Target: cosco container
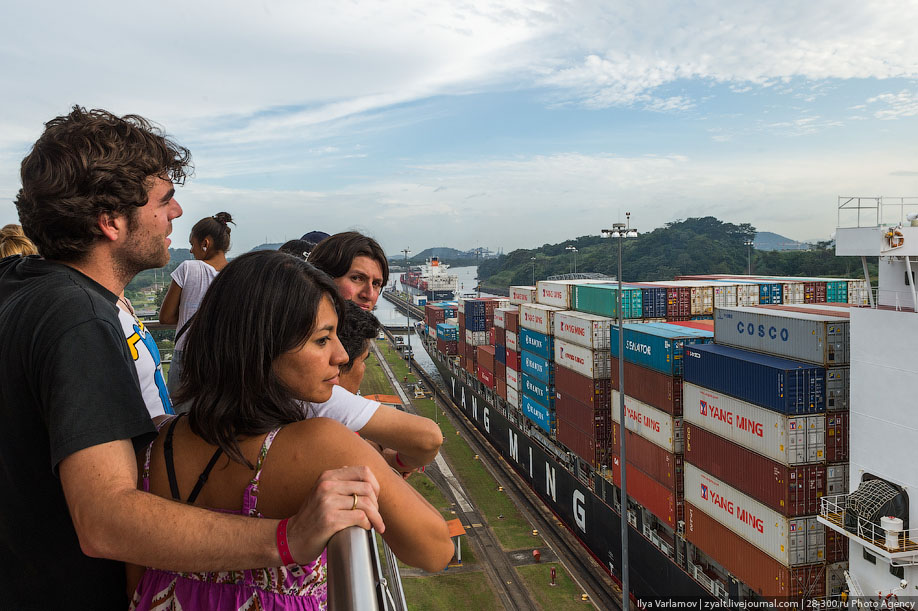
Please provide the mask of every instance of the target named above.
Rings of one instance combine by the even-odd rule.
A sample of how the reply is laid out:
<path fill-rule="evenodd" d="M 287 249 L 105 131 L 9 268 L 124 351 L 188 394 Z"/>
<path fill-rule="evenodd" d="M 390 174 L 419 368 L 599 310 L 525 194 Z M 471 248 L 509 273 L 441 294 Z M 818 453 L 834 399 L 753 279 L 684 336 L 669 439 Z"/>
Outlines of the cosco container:
<path fill-rule="evenodd" d="M 630 430 L 661 447 L 668 452 L 676 454 L 683 453 L 683 423 L 682 418 L 677 418 L 626 395 L 625 400 L 625 429 Z M 611 409 L 613 421 L 620 423 L 620 415 L 621 409 L 618 391 L 613 391 Z"/>
<path fill-rule="evenodd" d="M 626 430 L 626 452 L 627 462 L 633 465 L 669 489 L 674 491 L 680 496 L 683 492 L 683 455 L 668 452 L 659 446 L 629 430 Z M 619 424 L 613 422 L 611 439 L 612 455 L 620 456 L 620 433 Z"/>
<path fill-rule="evenodd" d="M 591 284 L 589 285 L 579 285 L 574 287 L 573 309 L 580 311 L 614 318 L 618 317 L 618 284 Z M 640 288 L 629 288 L 625 285 L 622 290 L 622 305 L 623 317 L 627 319 L 643 318 L 642 299 L 642 292 Z"/>
<path fill-rule="evenodd" d="M 523 350 L 521 353 L 521 366 L 520 371 L 536 378 L 548 384 L 554 384 L 554 362 Z"/>
<path fill-rule="evenodd" d="M 789 568 L 738 536 L 706 513 L 695 507 L 691 501 L 685 501 L 685 533 L 686 539 L 762 597 L 780 599 L 818 598 L 825 595 L 824 567 L 820 565 L 795 568 Z"/>
<path fill-rule="evenodd" d="M 550 360 L 554 358 L 554 344 L 552 336 L 526 328 L 522 328 L 518 336 L 518 343 L 521 351 L 526 351 L 539 356 Z"/>
<path fill-rule="evenodd" d="M 802 466 L 787 466 L 718 436 L 686 421 L 685 426 L 685 460 L 743 493 L 761 502 L 784 516 L 793 517 L 816 514 L 819 510 L 819 499 L 826 493 L 826 466 L 821 464 Z"/>
<path fill-rule="evenodd" d="M 550 335 L 552 331 L 554 313 L 563 310 L 555 307 L 538 304 L 527 304 L 520 307 L 519 323 L 520 327 L 537 331 L 546 335 Z"/>
<path fill-rule="evenodd" d="M 675 530 L 677 522 L 683 519 L 683 506 L 682 497 L 673 489 L 662 484 L 630 463 L 626 463 L 627 485 L 627 493 L 630 498 L 638 503 L 671 528 Z M 615 486 L 621 487 L 620 479 L 621 474 L 620 459 L 617 455 L 611 457 L 613 482 Z"/>
<path fill-rule="evenodd" d="M 523 394 L 536 400 L 543 405 L 553 410 L 555 407 L 555 395 L 553 386 L 548 385 L 541 381 L 528 375 L 524 374 L 522 376 L 520 390 Z"/>
<path fill-rule="evenodd" d="M 686 462 L 684 472 L 685 500 L 785 566 L 792 567 L 825 562 L 825 527 L 818 522 L 815 516 L 788 518 L 703 471 L 690 462 Z"/>
<path fill-rule="evenodd" d="M 723 344 L 828 367 L 847 364 L 850 359 L 849 321 L 836 317 L 788 311 L 778 311 L 761 308 L 722 308 L 715 312 L 715 343 Z"/>
<path fill-rule="evenodd" d="M 556 312 L 553 323 L 553 334 L 556 338 L 595 350 L 609 349 L 610 326 L 614 323 L 611 318 L 583 312 L 572 311 Z"/>
<path fill-rule="evenodd" d="M 624 348 L 625 360 L 658 371 L 667 375 L 681 375 L 683 366 L 683 348 L 685 344 L 707 343 L 712 340 L 714 334 L 692 329 L 679 329 L 664 323 L 625 323 L 624 328 Z M 617 358 L 619 351 L 618 326 L 610 326 L 610 348 L 612 356 Z"/>
<path fill-rule="evenodd" d="M 509 297 L 511 305 L 531 304 L 536 303 L 536 287 L 532 286 L 509 286 Z"/>
<path fill-rule="evenodd" d="M 558 419 L 564 419 L 580 431 L 590 435 L 593 439 L 607 443 L 610 437 L 612 424 L 611 413 L 608 407 L 597 410 L 592 406 L 581 403 L 569 395 L 561 395 L 556 397 L 555 404 L 555 411 Z"/>
<path fill-rule="evenodd" d="M 558 339 L 554 344 L 554 360 L 556 365 L 568 367 L 589 378 L 600 379 L 610 377 L 610 356 L 607 350 L 594 350 Z"/>
<path fill-rule="evenodd" d="M 522 410 L 525 416 L 543 430 L 550 435 L 554 434 L 555 424 L 554 414 L 549 409 L 525 394 L 520 394 Z"/>
<path fill-rule="evenodd" d="M 624 365 L 625 387 L 625 393 L 644 403 L 675 416 L 681 416 L 683 412 L 682 401 L 682 378 L 670 376 L 654 370 L 626 361 Z M 619 378 L 619 360 L 613 356 L 610 360 L 612 388 L 620 391 Z"/>
<path fill-rule="evenodd" d="M 562 395 L 569 396 L 595 410 L 607 410 L 611 404 L 611 380 L 590 378 L 563 366 L 556 366 L 555 371 L 555 392 L 558 397 Z"/>
<path fill-rule="evenodd" d="M 815 365 L 716 344 L 698 345 L 685 346 L 684 380 L 784 414 L 801 414 L 820 413 L 825 411 L 825 369 Z"/>
<path fill-rule="evenodd" d="M 686 422 L 696 425 L 748 449 L 788 466 L 822 462 L 826 459 L 825 435 L 826 419 L 824 415 L 786 415 L 686 382 L 683 386 L 683 412 Z"/>

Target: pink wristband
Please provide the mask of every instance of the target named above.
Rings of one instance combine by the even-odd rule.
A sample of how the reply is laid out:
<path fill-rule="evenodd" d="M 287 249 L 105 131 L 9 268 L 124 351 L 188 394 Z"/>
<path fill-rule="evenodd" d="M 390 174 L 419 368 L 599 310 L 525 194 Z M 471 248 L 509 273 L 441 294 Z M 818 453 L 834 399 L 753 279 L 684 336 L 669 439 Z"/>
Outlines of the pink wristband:
<path fill-rule="evenodd" d="M 279 522 L 276 533 L 276 542 L 281 560 L 284 566 L 292 565 L 296 563 L 290 551 L 287 538 L 287 527 L 288 519 L 284 519 Z"/>

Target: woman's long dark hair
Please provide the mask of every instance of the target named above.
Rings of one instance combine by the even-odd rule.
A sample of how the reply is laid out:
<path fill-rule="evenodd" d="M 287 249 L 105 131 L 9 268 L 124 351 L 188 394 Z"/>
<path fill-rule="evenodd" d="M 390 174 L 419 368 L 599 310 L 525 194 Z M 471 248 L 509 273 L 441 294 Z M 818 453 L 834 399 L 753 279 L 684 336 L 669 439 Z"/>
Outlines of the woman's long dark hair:
<path fill-rule="evenodd" d="M 327 275 L 306 262 L 276 251 L 258 251 L 243 255 L 230 262 L 216 278 L 207 291 L 189 331 L 184 353 L 181 387 L 175 399 L 180 402 L 190 401 L 189 423 L 192 431 L 208 443 L 218 446 L 232 459 L 253 468 L 240 451 L 238 440 L 240 436 L 263 434 L 279 426 L 304 419 L 304 408 L 273 373 L 272 364 L 278 356 L 301 345 L 313 331 L 320 303 L 324 296 L 331 298 L 340 318 L 345 310 L 334 283 Z"/>

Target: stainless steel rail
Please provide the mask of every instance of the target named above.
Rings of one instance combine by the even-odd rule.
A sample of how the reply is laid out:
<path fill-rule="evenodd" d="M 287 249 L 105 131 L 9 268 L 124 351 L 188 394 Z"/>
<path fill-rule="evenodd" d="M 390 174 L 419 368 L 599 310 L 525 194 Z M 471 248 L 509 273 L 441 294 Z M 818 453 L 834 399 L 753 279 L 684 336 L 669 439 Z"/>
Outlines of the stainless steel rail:
<path fill-rule="evenodd" d="M 371 547 L 371 539 L 374 535 L 374 531 L 367 531 L 355 526 L 338 532 L 330 540 L 327 547 L 328 595 L 328 611 L 378 611 L 380 607 L 377 586 L 377 565 Z"/>

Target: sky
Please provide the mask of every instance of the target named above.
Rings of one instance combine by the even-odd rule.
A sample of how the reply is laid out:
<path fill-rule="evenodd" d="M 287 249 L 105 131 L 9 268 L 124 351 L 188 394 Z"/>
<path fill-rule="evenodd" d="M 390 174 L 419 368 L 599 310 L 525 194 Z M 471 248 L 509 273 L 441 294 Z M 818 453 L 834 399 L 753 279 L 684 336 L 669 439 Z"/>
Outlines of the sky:
<path fill-rule="evenodd" d="M 23 4 L 5 1 L 0 26 L 0 223 L 15 222 L 19 164 L 49 119 L 78 105 L 146 116 L 192 152 L 196 172 L 176 193 L 185 214 L 174 221 L 173 246 L 184 247 L 191 227 L 200 218 L 225 210 L 235 217 L 232 254 L 320 229 L 330 233 L 354 229 L 375 237 L 389 254 L 438 246 L 511 251 L 598 233 L 631 212 L 632 225 L 643 232 L 686 217 L 709 216 L 802 240 L 829 239 L 838 223 L 838 196 L 918 196 L 918 35 L 918 1 L 850 0 L 803 2 L 607 1 L 325 1 L 72 2 L 37 0 Z"/>

